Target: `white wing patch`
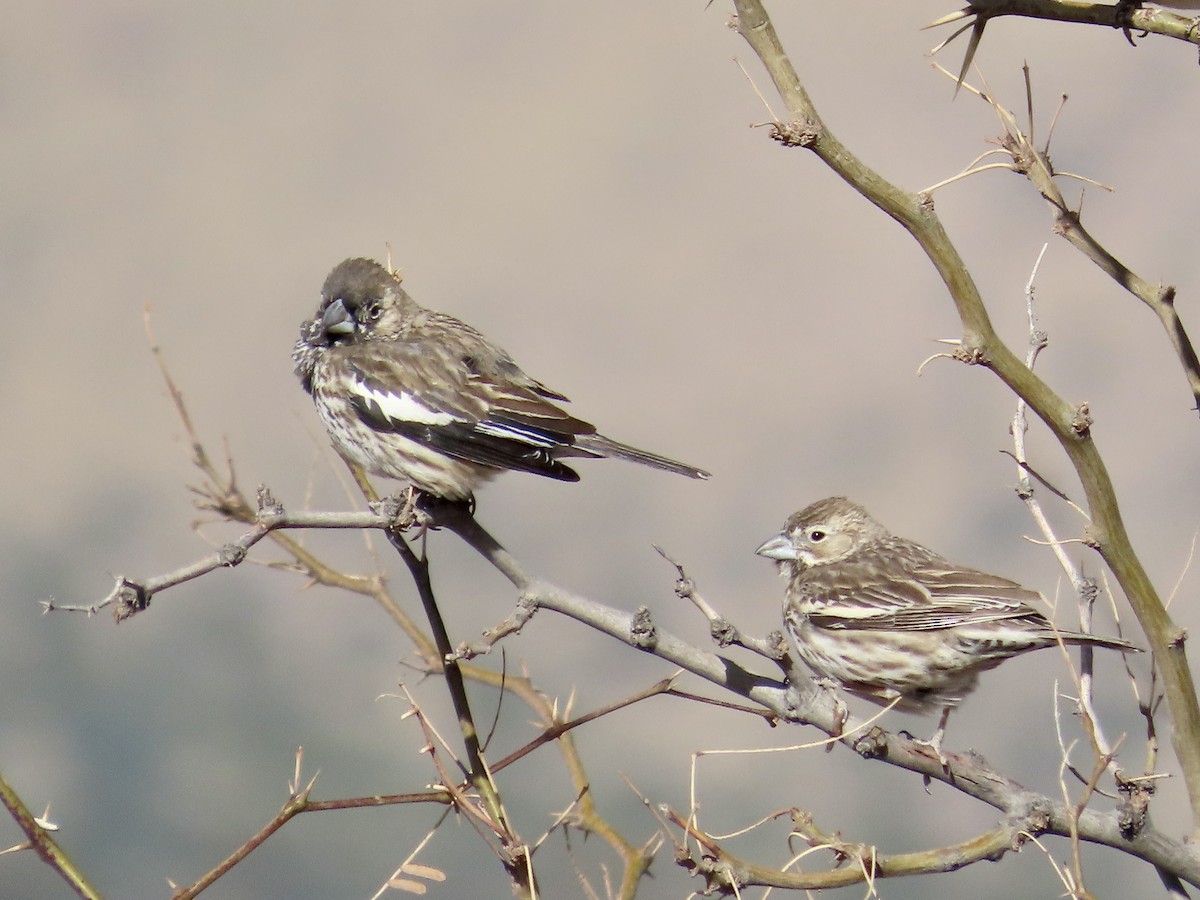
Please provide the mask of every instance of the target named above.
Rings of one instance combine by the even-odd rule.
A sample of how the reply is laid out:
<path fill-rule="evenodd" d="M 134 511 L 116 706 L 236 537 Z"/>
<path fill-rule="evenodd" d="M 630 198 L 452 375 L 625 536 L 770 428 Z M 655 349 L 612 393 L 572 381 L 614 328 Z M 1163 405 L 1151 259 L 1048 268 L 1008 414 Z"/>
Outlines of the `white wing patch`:
<path fill-rule="evenodd" d="M 486 421 L 481 421 L 475 426 L 475 430 L 481 433 L 497 437 L 515 440 L 534 446 L 545 448 L 551 448 L 558 446 L 559 442 L 541 433 L 532 430 L 521 428 L 517 426 Z"/>
<path fill-rule="evenodd" d="M 446 425 L 462 420 L 449 413 L 436 411 L 421 402 L 408 392 L 393 393 L 375 390 L 357 380 L 354 384 L 354 390 L 364 399 L 379 409 L 383 416 L 393 421 L 412 422 L 427 425 Z"/>
<path fill-rule="evenodd" d="M 854 603 L 846 603 L 835 599 L 821 598 L 814 603 L 820 614 L 847 620 L 867 620 L 885 617 L 894 613 L 894 609 L 885 609 L 866 604 Z"/>

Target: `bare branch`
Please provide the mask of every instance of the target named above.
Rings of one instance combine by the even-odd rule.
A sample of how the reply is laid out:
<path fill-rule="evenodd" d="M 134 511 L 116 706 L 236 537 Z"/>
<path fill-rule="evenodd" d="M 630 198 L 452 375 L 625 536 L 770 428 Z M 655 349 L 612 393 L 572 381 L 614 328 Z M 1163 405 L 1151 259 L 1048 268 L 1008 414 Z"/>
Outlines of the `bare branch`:
<path fill-rule="evenodd" d="M 1005 345 L 996 334 L 979 291 L 927 197 L 905 193 L 870 169 L 831 133 L 818 114 L 759 0 L 735 0 L 738 31 L 760 57 L 792 119 L 771 136 L 785 145 L 808 148 L 848 184 L 903 226 L 918 242 L 943 281 L 959 315 L 964 334 L 955 356 L 963 363 L 987 367 L 1031 408 L 1056 437 L 1082 482 L 1091 524 L 1089 541 L 1113 571 L 1149 641 L 1162 676 L 1166 697 L 1175 726 L 1171 740 L 1185 777 L 1194 827 L 1200 836 L 1200 703 L 1184 649 L 1186 632 L 1171 619 L 1133 548 L 1120 513 L 1115 490 L 1092 436 L 1086 405 L 1073 405 L 1060 398 Z M 1026 144 L 1020 144 L 1020 160 L 1041 163 Z M 1020 131 L 1011 123 L 1009 136 Z"/>
<path fill-rule="evenodd" d="M 533 898 L 536 894 L 529 849 L 519 837 L 512 826 L 490 772 L 483 758 L 479 736 L 466 692 L 464 677 L 458 661 L 453 655 L 452 646 L 433 592 L 427 557 L 417 555 L 394 527 L 385 532 L 388 539 L 408 567 L 421 599 L 443 667 L 443 674 L 454 708 L 466 749 L 466 760 L 469 780 L 480 796 L 489 820 L 499 837 L 502 851 L 498 856 L 508 872 L 517 896 Z"/>
<path fill-rule="evenodd" d="M 49 600 L 42 603 L 45 611 L 81 611 L 91 615 L 115 603 L 114 618 L 120 622 L 148 608 L 153 597 L 160 592 L 200 577 L 218 569 L 235 567 L 245 561 L 249 550 L 274 531 L 296 529 L 388 529 L 394 522 L 387 514 L 371 512 L 309 512 L 287 513 L 264 486 L 259 487 L 259 507 L 252 528 L 214 552 L 164 575 L 138 580 L 117 575 L 114 590 L 100 601 L 90 605 L 68 605 Z"/>
<path fill-rule="evenodd" d="M 980 95 L 996 110 L 1005 128 L 1005 133 L 1000 139 L 1001 145 L 1012 158 L 1013 170 L 1025 176 L 1046 201 L 1054 217 L 1053 231 L 1063 237 L 1111 278 L 1155 313 L 1172 344 L 1193 396 L 1193 400 L 1200 412 L 1200 360 L 1175 308 L 1175 287 L 1152 283 L 1134 273 L 1098 242 L 1082 223 L 1082 210 L 1071 210 L 1055 179 L 1061 174 L 1055 170 L 1047 150 L 1035 148 L 1031 136 L 1025 134 L 1016 124 L 1013 114 L 1001 106 L 994 97 Z"/>
<path fill-rule="evenodd" d="M 7 779 L 0 775 L 0 802 L 27 838 L 23 843 L 3 851 L 0 855 L 31 849 L 54 871 L 65 881 L 78 896 L 87 900 L 99 900 L 101 895 L 90 883 L 82 872 L 59 846 L 51 834 L 58 828 L 49 822 L 48 811 L 41 816 L 35 815 L 27 806 Z"/>
<path fill-rule="evenodd" d="M 191 900 L 209 887 L 217 880 L 229 871 L 293 818 L 307 809 L 309 795 L 316 782 L 315 777 L 302 788 L 294 781 L 292 792 L 276 816 L 225 860 L 195 883 L 186 888 L 176 890 L 172 895 L 172 900 Z M 297 769 L 299 765 L 299 750 L 298 756 Z"/>
<path fill-rule="evenodd" d="M 1052 0 L 969 0 L 967 7 L 941 17 L 924 27 L 928 29 L 973 18 L 932 50 L 938 52 L 967 30 L 972 31 L 956 83 L 960 87 L 973 60 L 988 21 L 1005 16 L 1016 16 L 1120 29 L 1132 45 L 1130 31 L 1134 29 L 1147 34 L 1152 33 L 1195 44 L 1200 43 L 1200 37 L 1191 20 L 1179 14 L 1156 8 L 1130 4 L 1063 3 Z"/>
<path fill-rule="evenodd" d="M 785 674 L 792 670 L 786 641 L 781 631 L 772 632 L 766 639 L 747 637 L 728 620 L 711 607 L 700 594 L 694 582 L 687 574 L 683 566 L 666 553 L 661 547 L 655 544 L 654 549 L 670 564 L 676 569 L 678 577 L 675 586 L 675 594 L 682 599 L 691 601 L 708 620 L 713 639 L 720 647 L 739 646 L 756 653 L 780 665 Z"/>

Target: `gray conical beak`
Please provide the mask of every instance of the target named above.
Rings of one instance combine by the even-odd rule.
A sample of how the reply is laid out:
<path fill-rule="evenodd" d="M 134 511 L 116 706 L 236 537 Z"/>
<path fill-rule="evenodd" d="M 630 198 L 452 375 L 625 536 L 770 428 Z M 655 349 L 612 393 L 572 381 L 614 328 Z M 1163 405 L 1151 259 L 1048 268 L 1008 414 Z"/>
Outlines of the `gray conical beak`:
<path fill-rule="evenodd" d="M 354 318 L 341 299 L 335 299 L 326 309 L 321 320 L 321 328 L 327 336 L 336 337 L 352 334 L 356 327 Z"/>
<path fill-rule="evenodd" d="M 789 536 L 783 532 L 772 537 L 756 549 L 755 554 L 775 560 L 795 560 L 799 558 Z"/>

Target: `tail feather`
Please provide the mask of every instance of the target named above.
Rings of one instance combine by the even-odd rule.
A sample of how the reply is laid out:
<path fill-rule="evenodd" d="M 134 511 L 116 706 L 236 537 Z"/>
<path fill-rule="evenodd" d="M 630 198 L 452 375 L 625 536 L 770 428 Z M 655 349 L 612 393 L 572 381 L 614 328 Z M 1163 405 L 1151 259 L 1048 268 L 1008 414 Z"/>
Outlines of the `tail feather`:
<path fill-rule="evenodd" d="M 1121 639 L 1073 632 L 1059 632 L 1063 642 L 1070 645 L 1092 645 L 1117 650 L 1121 652 L 1142 652 L 1142 648 Z"/>
<path fill-rule="evenodd" d="M 707 479 L 711 476 L 709 472 L 681 462 L 627 445 L 598 434 L 578 435 L 574 445 L 575 449 L 598 456 L 622 459 L 697 479 Z"/>

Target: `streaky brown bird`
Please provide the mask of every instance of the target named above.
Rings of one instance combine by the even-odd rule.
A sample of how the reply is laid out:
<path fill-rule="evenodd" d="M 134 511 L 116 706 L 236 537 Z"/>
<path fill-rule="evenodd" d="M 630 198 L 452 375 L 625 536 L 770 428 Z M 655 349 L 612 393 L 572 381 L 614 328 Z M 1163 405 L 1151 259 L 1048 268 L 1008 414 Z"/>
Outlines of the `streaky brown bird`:
<path fill-rule="evenodd" d="M 1059 629 L 1030 604 L 1043 601 L 1040 594 L 1003 577 L 953 563 L 923 546 L 890 533 L 861 506 L 843 497 L 831 497 L 812 504 L 789 517 L 782 530 L 758 547 L 757 554 L 776 561 L 787 582 L 784 618 L 800 658 L 820 677 L 872 702 L 918 713 L 943 711 L 932 744 L 939 754 L 948 714 L 975 688 L 980 674 L 1021 653 L 1063 644 L 1085 644 L 1128 652 L 1139 649 L 1124 640 Z"/>

